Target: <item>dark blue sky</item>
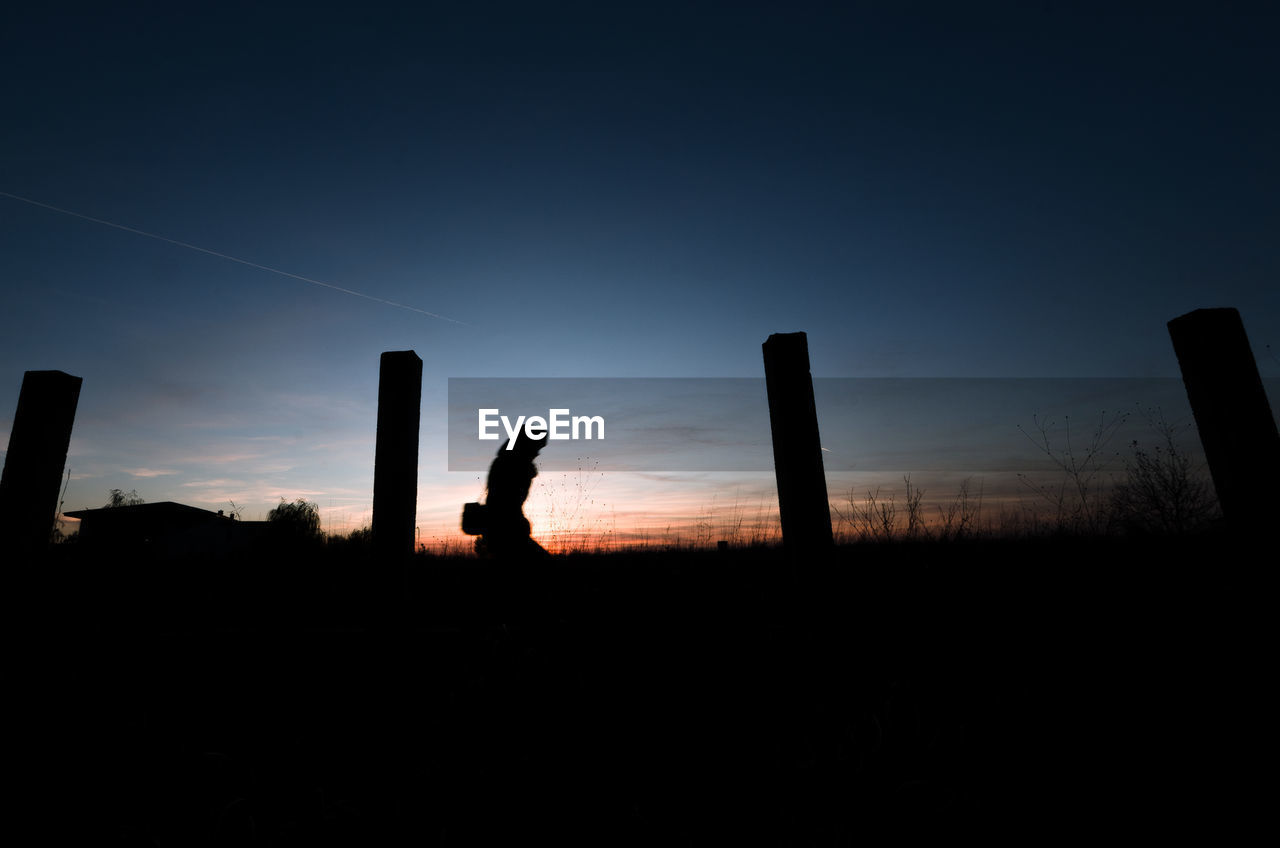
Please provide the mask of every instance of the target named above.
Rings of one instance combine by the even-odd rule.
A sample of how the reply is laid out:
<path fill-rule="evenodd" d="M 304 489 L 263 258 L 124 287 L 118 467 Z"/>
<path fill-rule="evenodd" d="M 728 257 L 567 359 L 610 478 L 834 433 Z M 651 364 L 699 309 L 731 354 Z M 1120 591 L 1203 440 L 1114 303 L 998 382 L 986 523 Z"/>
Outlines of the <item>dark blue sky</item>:
<path fill-rule="evenodd" d="M 0 372 L 14 402 L 23 369 L 58 368 L 85 377 L 69 506 L 96 505 L 113 486 L 206 506 L 233 492 L 265 504 L 295 491 L 368 502 L 378 352 L 412 347 L 424 358 L 423 488 L 443 483 L 443 393 L 447 376 L 760 376 L 760 344 L 771 332 L 808 331 L 814 372 L 822 376 L 1175 376 L 1165 321 L 1199 306 L 1239 307 L 1266 377 L 1278 372 L 1280 242 L 1279 13 L 1263 4 L 1231 12 L 1166 4 L 1136 11 L 1051 4 L 633 4 L 293 5 L 217 3 L 194 13 L 183 4 L 35 7 L 8 12 L 0 36 L 5 131 L 0 136 L 0 190 L 449 317 L 453 324 L 0 197 Z M 275 439 L 282 446 L 263 455 L 241 447 Z M 127 469 L 168 473 L 134 480 Z"/>

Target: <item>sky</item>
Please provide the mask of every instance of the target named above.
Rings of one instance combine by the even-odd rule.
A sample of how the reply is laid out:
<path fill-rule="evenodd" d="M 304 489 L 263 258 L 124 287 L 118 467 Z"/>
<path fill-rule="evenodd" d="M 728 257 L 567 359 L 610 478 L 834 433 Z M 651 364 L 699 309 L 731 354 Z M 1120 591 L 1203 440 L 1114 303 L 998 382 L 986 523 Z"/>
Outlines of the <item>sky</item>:
<path fill-rule="evenodd" d="M 68 463 L 67 510 L 103 505 L 111 488 L 260 518 L 282 498 L 317 502 L 327 528 L 341 532 L 369 523 L 379 353 L 412 348 L 424 361 L 418 519 L 422 540 L 454 540 L 462 503 L 483 496 L 483 472 L 449 472 L 446 425 L 449 378 L 762 378 L 761 344 L 771 333 L 806 331 L 815 378 L 1171 378 L 1179 373 L 1164 323 L 1197 307 L 1239 308 L 1265 379 L 1280 376 L 1280 107 L 1280 11 L 1266 3 L 1225 10 L 1205 4 L 663 3 L 29 4 L 7 11 L 0 33 L 0 388 L 0 431 L 8 433 L 24 370 L 58 369 L 84 378 Z M 581 535 L 720 523 L 777 508 L 770 474 L 609 472 L 585 457 L 582 470 L 542 474 L 527 510 L 537 533 L 557 524 Z M 871 481 L 829 474 L 833 496 Z M 938 411 L 929 439 L 946 441 L 946 403 Z M 824 444 L 847 443 L 837 421 L 823 431 Z"/>

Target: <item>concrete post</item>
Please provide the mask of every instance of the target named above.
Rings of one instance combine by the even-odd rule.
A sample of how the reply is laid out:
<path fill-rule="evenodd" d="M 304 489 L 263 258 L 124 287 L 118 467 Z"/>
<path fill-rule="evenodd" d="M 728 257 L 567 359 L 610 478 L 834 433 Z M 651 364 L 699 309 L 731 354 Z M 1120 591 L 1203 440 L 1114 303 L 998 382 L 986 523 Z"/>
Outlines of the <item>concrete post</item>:
<path fill-rule="evenodd" d="M 372 528 L 375 549 L 380 558 L 399 558 L 409 555 L 414 549 L 421 389 L 423 363 L 414 351 L 387 351 L 381 355 L 378 406 Z"/>
<path fill-rule="evenodd" d="M 0 484 L 0 544 L 27 556 L 47 547 L 56 516 L 59 495 L 82 379 L 59 371 L 27 371 L 24 376 Z"/>
<path fill-rule="evenodd" d="M 788 548 L 806 550 L 829 548 L 833 543 L 829 506 L 809 361 L 806 333 L 772 334 L 762 346 L 763 351 L 781 521 L 784 543 Z"/>
<path fill-rule="evenodd" d="M 1240 316 L 1235 308 L 1199 309 L 1169 321 L 1168 327 L 1224 518 L 1236 532 L 1259 532 L 1274 520 L 1275 486 L 1280 474 L 1280 438 Z"/>

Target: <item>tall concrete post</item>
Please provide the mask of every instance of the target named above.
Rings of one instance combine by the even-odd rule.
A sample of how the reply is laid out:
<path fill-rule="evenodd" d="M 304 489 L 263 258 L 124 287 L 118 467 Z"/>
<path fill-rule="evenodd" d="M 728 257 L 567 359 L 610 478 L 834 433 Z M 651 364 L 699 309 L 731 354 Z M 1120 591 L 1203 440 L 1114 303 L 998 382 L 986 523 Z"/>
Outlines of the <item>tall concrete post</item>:
<path fill-rule="evenodd" d="M 58 500 L 82 379 L 59 371 L 27 371 L 24 376 L 0 482 L 0 544 L 24 554 L 31 554 L 44 549 L 48 544 L 58 508 Z"/>
<path fill-rule="evenodd" d="M 1280 476 L 1280 439 L 1240 315 L 1235 308 L 1199 309 L 1169 321 L 1168 327 L 1224 518 L 1236 531 L 1255 532 L 1269 527 L 1275 516 L 1275 485 Z"/>
<path fill-rule="evenodd" d="M 806 333 L 772 334 L 762 346 L 763 352 L 780 512 L 784 544 L 791 549 L 814 550 L 830 547 L 833 542 L 828 499 L 807 345 Z"/>
<path fill-rule="evenodd" d="M 414 550 L 416 506 L 418 446 L 423 361 L 411 350 L 383 352 L 380 365 L 372 527 L 375 549 L 381 558 L 401 558 Z"/>

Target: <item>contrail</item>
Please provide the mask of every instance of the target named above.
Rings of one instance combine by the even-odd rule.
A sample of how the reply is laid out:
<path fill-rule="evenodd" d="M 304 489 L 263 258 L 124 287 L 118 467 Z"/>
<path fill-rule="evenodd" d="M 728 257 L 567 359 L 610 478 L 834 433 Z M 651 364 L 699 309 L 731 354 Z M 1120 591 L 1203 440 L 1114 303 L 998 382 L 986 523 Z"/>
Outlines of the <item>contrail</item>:
<path fill-rule="evenodd" d="M 365 299 L 378 303 L 426 315 L 441 320 L 464 326 L 469 326 L 464 322 L 439 314 L 311 278 L 263 265 L 188 243 L 69 210 L 0 190 L 0 195 L 35 206 L 171 244 L 210 255 L 257 269 Z"/>

